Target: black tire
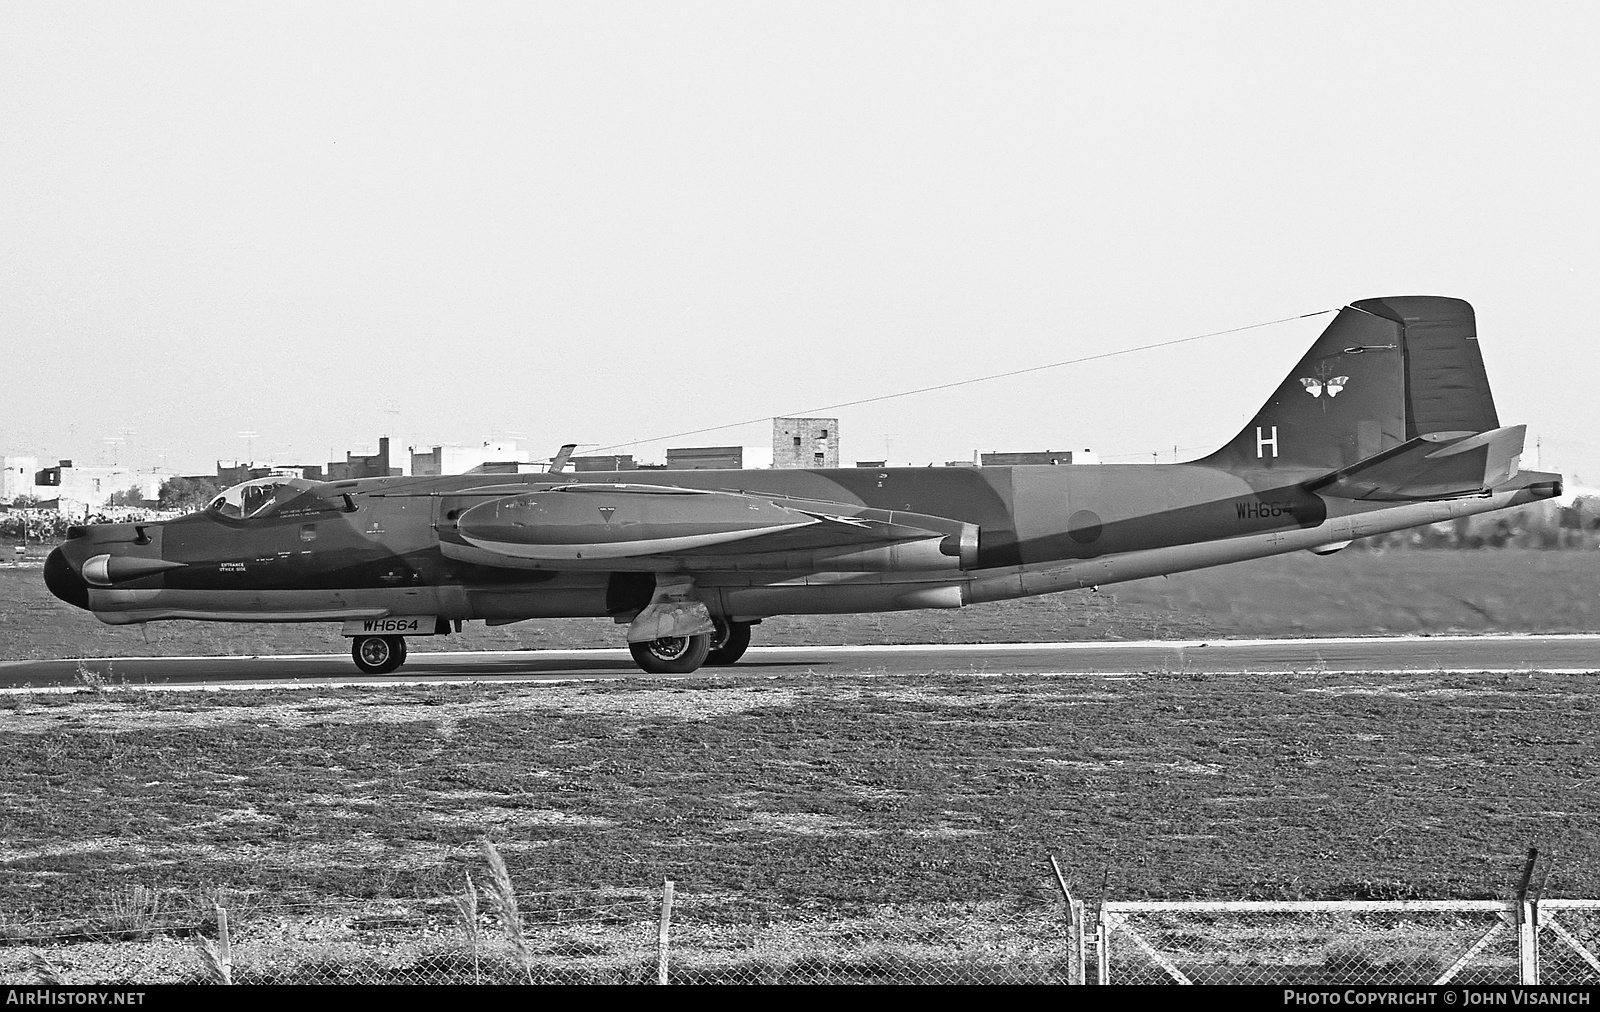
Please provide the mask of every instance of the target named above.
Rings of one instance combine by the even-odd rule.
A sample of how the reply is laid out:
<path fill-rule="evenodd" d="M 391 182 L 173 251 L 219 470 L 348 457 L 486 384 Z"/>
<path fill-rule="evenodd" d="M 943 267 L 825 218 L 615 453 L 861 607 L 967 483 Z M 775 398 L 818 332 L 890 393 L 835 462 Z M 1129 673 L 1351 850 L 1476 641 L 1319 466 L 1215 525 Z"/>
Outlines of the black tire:
<path fill-rule="evenodd" d="M 751 624 L 746 622 L 731 622 L 719 619 L 713 619 L 715 628 L 710 637 L 710 646 L 705 662 L 706 666 L 726 666 L 734 664 L 746 652 L 751 640 Z"/>
<path fill-rule="evenodd" d="M 643 671 L 653 674 L 681 674 L 695 671 L 706 661 L 711 637 L 709 633 L 686 637 L 671 637 L 642 642 L 629 642 L 629 650 L 636 663 Z"/>
<path fill-rule="evenodd" d="M 366 674 L 381 675 L 394 671 L 404 662 L 406 651 L 404 636 L 365 636 L 355 638 L 352 647 L 352 655 L 358 669 Z"/>

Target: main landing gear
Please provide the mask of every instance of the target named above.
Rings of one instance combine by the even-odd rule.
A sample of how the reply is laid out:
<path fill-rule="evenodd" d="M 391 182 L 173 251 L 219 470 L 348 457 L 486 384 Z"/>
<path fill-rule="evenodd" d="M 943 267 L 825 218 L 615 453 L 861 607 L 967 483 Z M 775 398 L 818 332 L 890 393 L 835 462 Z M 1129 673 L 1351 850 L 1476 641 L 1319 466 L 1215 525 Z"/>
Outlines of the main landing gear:
<path fill-rule="evenodd" d="M 752 623 L 746 622 L 731 622 L 721 619 L 713 619 L 714 630 L 709 636 L 709 648 L 705 661 L 709 666 L 726 666 L 734 664 L 745 652 L 750 643 Z"/>
<path fill-rule="evenodd" d="M 366 674 L 382 675 L 396 670 L 405 660 L 407 653 L 405 636 L 361 636 L 354 639 L 352 647 L 352 655 L 359 670 Z"/>
<path fill-rule="evenodd" d="M 669 637 L 629 644 L 630 653 L 640 668 L 649 674 L 687 674 L 704 665 L 727 666 L 736 662 L 748 648 L 751 637 L 751 623 L 713 619 L 714 629 L 712 633 L 683 637 Z"/>
<path fill-rule="evenodd" d="M 688 674 L 705 665 L 718 667 L 732 665 L 744 654 L 751 641 L 751 622 L 734 622 L 722 619 L 713 619 L 714 630 L 710 633 L 683 637 L 666 637 L 650 641 L 629 643 L 629 650 L 638 667 L 649 674 Z M 368 635 L 354 637 L 351 652 L 357 668 L 364 674 L 381 675 L 393 672 L 403 664 L 407 655 L 406 637 L 397 635 L 376 636 Z"/>
<path fill-rule="evenodd" d="M 666 637 L 653 640 L 628 643 L 629 649 L 636 664 L 644 671 L 651 674 L 685 674 L 698 669 L 706 660 L 710 647 L 711 634 L 700 634 L 684 637 Z"/>

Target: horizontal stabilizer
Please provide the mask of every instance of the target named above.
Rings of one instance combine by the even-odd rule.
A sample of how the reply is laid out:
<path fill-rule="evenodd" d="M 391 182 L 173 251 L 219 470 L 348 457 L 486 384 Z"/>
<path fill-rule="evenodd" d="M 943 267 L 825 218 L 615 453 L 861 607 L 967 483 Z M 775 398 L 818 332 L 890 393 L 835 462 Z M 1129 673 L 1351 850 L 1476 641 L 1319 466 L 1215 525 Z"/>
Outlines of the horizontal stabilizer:
<path fill-rule="evenodd" d="M 1370 457 L 1305 483 L 1306 489 L 1323 495 L 1349 499 L 1384 501 L 1417 501 L 1483 493 L 1508 481 L 1518 470 L 1527 426 L 1516 425 L 1480 433 L 1443 431 L 1425 434 Z"/>

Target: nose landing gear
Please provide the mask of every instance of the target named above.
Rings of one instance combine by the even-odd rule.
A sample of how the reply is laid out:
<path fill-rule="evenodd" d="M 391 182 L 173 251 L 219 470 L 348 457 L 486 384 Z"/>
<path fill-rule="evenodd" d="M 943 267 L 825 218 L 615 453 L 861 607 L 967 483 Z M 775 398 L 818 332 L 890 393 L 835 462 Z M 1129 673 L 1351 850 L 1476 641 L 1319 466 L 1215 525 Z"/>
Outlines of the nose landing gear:
<path fill-rule="evenodd" d="M 404 636 L 361 636 L 354 639 L 352 647 L 352 655 L 359 670 L 366 674 L 382 675 L 395 671 L 404 661 L 408 652 Z"/>

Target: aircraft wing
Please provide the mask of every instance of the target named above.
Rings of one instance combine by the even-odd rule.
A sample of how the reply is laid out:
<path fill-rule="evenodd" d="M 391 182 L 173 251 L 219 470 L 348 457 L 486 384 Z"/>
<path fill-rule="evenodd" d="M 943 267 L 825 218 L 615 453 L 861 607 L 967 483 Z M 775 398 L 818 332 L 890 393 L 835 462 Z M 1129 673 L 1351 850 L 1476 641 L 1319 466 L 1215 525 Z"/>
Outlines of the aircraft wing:
<path fill-rule="evenodd" d="M 634 484 L 574 483 L 488 498 L 459 511 L 453 530 L 441 528 L 441 546 L 447 555 L 481 564 L 544 569 L 622 569 L 805 568 L 857 557 L 857 567 L 879 550 L 917 545 L 929 568 L 956 568 L 976 549 L 976 528 L 947 518 L 750 493 Z M 908 553 L 901 549 L 884 556 L 884 564 L 906 565 Z"/>
<path fill-rule="evenodd" d="M 1307 482 L 1305 488 L 1322 495 L 1351 499 L 1385 501 L 1415 501 L 1483 493 L 1505 482 L 1518 472 L 1526 426 L 1516 425 L 1483 432 L 1436 432 L 1422 435 L 1370 457 Z"/>

